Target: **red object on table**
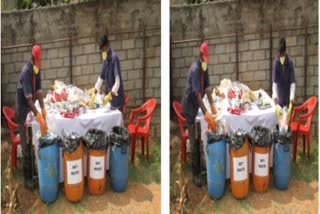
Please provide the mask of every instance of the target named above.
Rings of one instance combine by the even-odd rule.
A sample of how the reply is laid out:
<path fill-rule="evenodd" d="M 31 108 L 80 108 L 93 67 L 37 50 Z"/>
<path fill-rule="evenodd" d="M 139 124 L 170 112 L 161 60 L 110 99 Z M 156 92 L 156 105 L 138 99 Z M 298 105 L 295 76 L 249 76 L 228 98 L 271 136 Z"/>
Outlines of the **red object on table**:
<path fill-rule="evenodd" d="M 182 115 L 182 106 L 178 101 L 174 101 L 173 103 L 173 107 L 175 111 L 177 117 L 179 129 L 180 130 L 181 144 L 181 155 L 180 157 L 182 162 L 186 163 L 187 154 L 186 149 L 186 142 L 189 137 L 188 134 L 187 130 L 184 128 L 184 124 L 186 124 L 186 120 Z"/>
<path fill-rule="evenodd" d="M 16 134 L 15 133 L 15 129 L 16 131 L 19 127 L 18 124 L 14 123 L 11 119 L 15 118 L 15 114 L 14 110 L 9 107 L 5 106 L 3 108 L 3 112 L 5 117 L 7 121 L 8 126 L 11 140 L 12 144 L 11 149 L 11 165 L 13 169 L 16 167 L 17 163 L 17 145 L 21 143 L 20 136 Z"/>
<path fill-rule="evenodd" d="M 228 113 L 229 112 L 232 114 L 240 115 L 241 113 L 242 111 L 243 113 L 244 109 L 243 107 L 239 108 L 234 108 L 228 107 L 227 111 L 228 109 Z"/>
<path fill-rule="evenodd" d="M 312 119 L 313 113 L 317 104 L 317 97 L 314 96 L 309 98 L 306 102 L 299 106 L 293 108 L 293 113 L 291 119 L 290 127 L 294 137 L 293 154 L 293 159 L 294 163 L 296 161 L 297 145 L 298 134 L 302 134 L 303 136 L 303 151 L 305 154 L 305 145 L 307 141 L 308 159 L 310 159 L 310 130 Z M 294 121 L 295 117 L 298 112 L 305 111 L 303 110 L 307 110 L 307 114 L 299 115 L 298 120 L 299 121 Z"/>
<path fill-rule="evenodd" d="M 67 101 L 68 97 L 68 95 L 65 88 L 63 89 L 62 90 L 60 94 L 55 92 L 53 92 L 55 99 L 56 102 Z"/>
<path fill-rule="evenodd" d="M 66 118 L 74 118 L 78 116 L 79 115 L 79 111 L 75 111 L 71 112 L 60 112 L 61 115 Z"/>
<path fill-rule="evenodd" d="M 230 88 L 228 91 L 228 95 L 227 95 L 229 99 L 232 99 L 236 97 L 236 96 L 233 90 Z"/>
<path fill-rule="evenodd" d="M 150 124 L 152 116 L 153 113 L 156 106 L 156 102 L 157 102 L 155 98 L 151 98 L 141 106 L 139 108 L 133 109 L 131 111 L 129 121 L 128 130 L 131 136 L 132 141 L 131 146 L 131 163 L 134 164 L 135 154 L 136 137 L 141 135 L 142 151 L 143 156 L 144 154 L 144 145 L 146 142 L 147 154 L 147 159 L 149 159 L 149 136 Z M 133 123 L 134 117 L 136 114 L 146 112 L 146 115 L 137 117 L 136 123 Z"/>
<path fill-rule="evenodd" d="M 236 98 L 236 95 L 233 89 L 229 88 L 227 97 L 230 99 Z M 242 91 L 240 89 L 240 92 L 237 98 L 240 99 L 241 99 L 242 95 Z"/>

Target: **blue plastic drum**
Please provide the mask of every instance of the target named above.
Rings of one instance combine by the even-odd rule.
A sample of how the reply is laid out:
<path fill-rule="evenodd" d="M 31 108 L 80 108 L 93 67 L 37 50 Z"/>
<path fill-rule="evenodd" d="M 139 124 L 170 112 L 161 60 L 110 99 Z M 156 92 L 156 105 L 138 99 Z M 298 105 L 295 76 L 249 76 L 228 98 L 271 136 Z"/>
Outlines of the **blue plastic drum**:
<path fill-rule="evenodd" d="M 126 190 L 128 183 L 128 163 L 129 159 L 128 152 L 128 146 L 126 145 L 120 146 L 116 145 L 112 145 L 111 147 L 110 154 L 110 172 L 111 178 L 110 180 L 112 189 L 116 192 L 123 192 Z"/>
<path fill-rule="evenodd" d="M 123 127 L 117 126 L 116 126 L 112 128 L 112 131 L 109 137 L 111 146 L 110 149 L 110 175 L 111 179 L 110 180 L 112 189 L 116 192 L 124 192 L 126 189 L 128 185 L 128 171 L 129 157 L 128 150 L 130 142 L 130 137 L 127 129 Z"/>
<path fill-rule="evenodd" d="M 274 143 L 273 156 L 273 177 L 274 185 L 277 189 L 284 190 L 288 188 L 290 175 L 291 154 L 291 144 L 284 144 L 276 143 L 275 145 Z"/>
<path fill-rule="evenodd" d="M 222 197 L 224 193 L 225 189 L 226 169 L 226 143 L 224 140 L 220 140 L 213 143 L 208 142 L 207 149 L 207 179 L 208 193 L 210 197 L 214 199 L 218 199 Z"/>
<path fill-rule="evenodd" d="M 41 200 L 46 203 L 50 203 L 55 201 L 57 199 L 59 190 L 59 146 L 56 142 L 52 144 L 42 148 L 39 148 L 39 150 L 38 157 L 39 155 L 38 164 L 39 187 L 40 196 Z"/>

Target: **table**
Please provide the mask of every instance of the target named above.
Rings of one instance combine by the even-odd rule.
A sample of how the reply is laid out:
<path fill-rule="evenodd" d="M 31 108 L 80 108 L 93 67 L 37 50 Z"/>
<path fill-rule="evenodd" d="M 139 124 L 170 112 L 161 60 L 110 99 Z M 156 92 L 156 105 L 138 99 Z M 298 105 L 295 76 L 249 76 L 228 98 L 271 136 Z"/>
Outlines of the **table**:
<path fill-rule="evenodd" d="M 88 110 L 88 113 L 84 114 L 72 119 L 65 118 L 57 114 L 48 114 L 47 119 L 48 130 L 53 133 L 61 137 L 62 137 L 62 130 L 69 132 L 76 132 L 82 136 L 84 136 L 88 130 L 88 129 L 93 128 L 100 129 L 106 132 L 107 134 L 111 132 L 113 126 L 123 126 L 123 120 L 122 113 L 118 110 L 111 110 L 107 108 L 101 108 L 94 110 Z M 40 125 L 35 121 L 31 121 L 33 141 L 35 145 L 35 151 L 38 151 L 38 139 L 40 136 Z M 60 167 L 59 178 L 59 182 L 63 182 L 64 178 L 63 169 L 63 152 L 61 147 L 60 150 L 60 159 L 59 163 Z M 106 168 L 109 169 L 109 164 L 110 150 L 108 149 L 106 160 Z M 87 172 L 86 161 L 87 163 L 86 153 L 84 159 L 84 175 L 86 176 Z M 38 162 L 38 152 L 36 152 L 36 157 Z"/>
<path fill-rule="evenodd" d="M 244 130 L 249 133 L 254 126 L 259 125 L 272 129 L 277 125 L 277 119 L 276 115 L 273 101 L 270 101 L 272 107 L 264 110 L 260 110 L 257 106 L 251 105 L 248 111 L 241 114 L 242 115 L 237 115 L 229 113 L 226 108 L 221 109 L 221 116 L 222 120 L 225 120 L 225 124 L 229 134 L 232 129 L 236 129 L 240 128 Z M 203 148 L 206 158 L 207 137 L 205 133 L 208 126 L 207 122 L 205 120 L 201 110 L 199 108 L 198 114 L 195 121 L 199 121 L 201 125 L 201 139 L 203 143 Z M 229 150 L 229 146 L 227 143 L 226 158 L 226 178 L 230 178 L 230 167 Z M 249 172 L 252 173 L 252 155 L 250 149 L 249 158 Z M 205 105 L 207 109 L 211 109 L 206 95 L 203 99 Z M 270 162 L 271 167 L 273 163 L 272 157 L 273 153 L 271 147 Z M 261 91 L 267 96 L 271 99 L 266 93 L 267 92 Z M 223 100 L 226 101 L 226 99 Z"/>

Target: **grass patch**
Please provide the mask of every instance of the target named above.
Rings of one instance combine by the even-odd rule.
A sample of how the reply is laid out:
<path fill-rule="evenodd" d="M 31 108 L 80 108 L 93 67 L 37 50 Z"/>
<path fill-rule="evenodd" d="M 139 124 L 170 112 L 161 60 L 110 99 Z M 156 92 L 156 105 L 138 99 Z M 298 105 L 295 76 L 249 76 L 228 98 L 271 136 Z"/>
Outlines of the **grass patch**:
<path fill-rule="evenodd" d="M 304 153 L 303 155 L 302 143 L 300 139 L 300 143 L 298 140 L 298 149 L 296 163 L 291 162 L 291 179 L 304 180 L 302 181 L 308 182 L 319 179 L 318 178 L 318 145 L 315 143 L 318 141 L 315 141 L 311 142 L 310 147 L 310 159 L 307 158 L 307 150 L 305 155 Z"/>
<path fill-rule="evenodd" d="M 147 161 L 146 156 L 142 156 L 142 155 L 139 149 L 138 148 L 138 152 L 136 148 L 135 166 L 130 165 L 129 168 L 129 181 L 140 182 L 147 184 L 152 183 L 150 182 L 155 182 L 159 184 L 161 181 L 161 140 L 157 139 L 154 144 L 149 145 L 150 150 L 149 159 Z M 138 142 L 137 147 L 140 146 L 140 142 Z"/>

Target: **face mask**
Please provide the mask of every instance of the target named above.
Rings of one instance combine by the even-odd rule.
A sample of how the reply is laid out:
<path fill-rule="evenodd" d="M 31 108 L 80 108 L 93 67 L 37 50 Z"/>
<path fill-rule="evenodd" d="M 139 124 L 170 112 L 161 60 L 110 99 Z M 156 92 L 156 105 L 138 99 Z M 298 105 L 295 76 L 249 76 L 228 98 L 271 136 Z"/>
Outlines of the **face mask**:
<path fill-rule="evenodd" d="M 39 70 L 39 68 L 35 65 L 33 65 L 33 70 L 35 74 L 38 74 Z"/>
<path fill-rule="evenodd" d="M 282 65 L 283 65 L 285 60 L 285 56 L 284 56 L 280 57 L 281 66 Z"/>
<path fill-rule="evenodd" d="M 201 62 L 201 66 L 204 72 L 207 70 L 207 63 L 205 62 Z"/>
<path fill-rule="evenodd" d="M 107 59 L 107 53 L 108 52 L 104 51 L 102 53 L 102 59 L 105 60 Z"/>

